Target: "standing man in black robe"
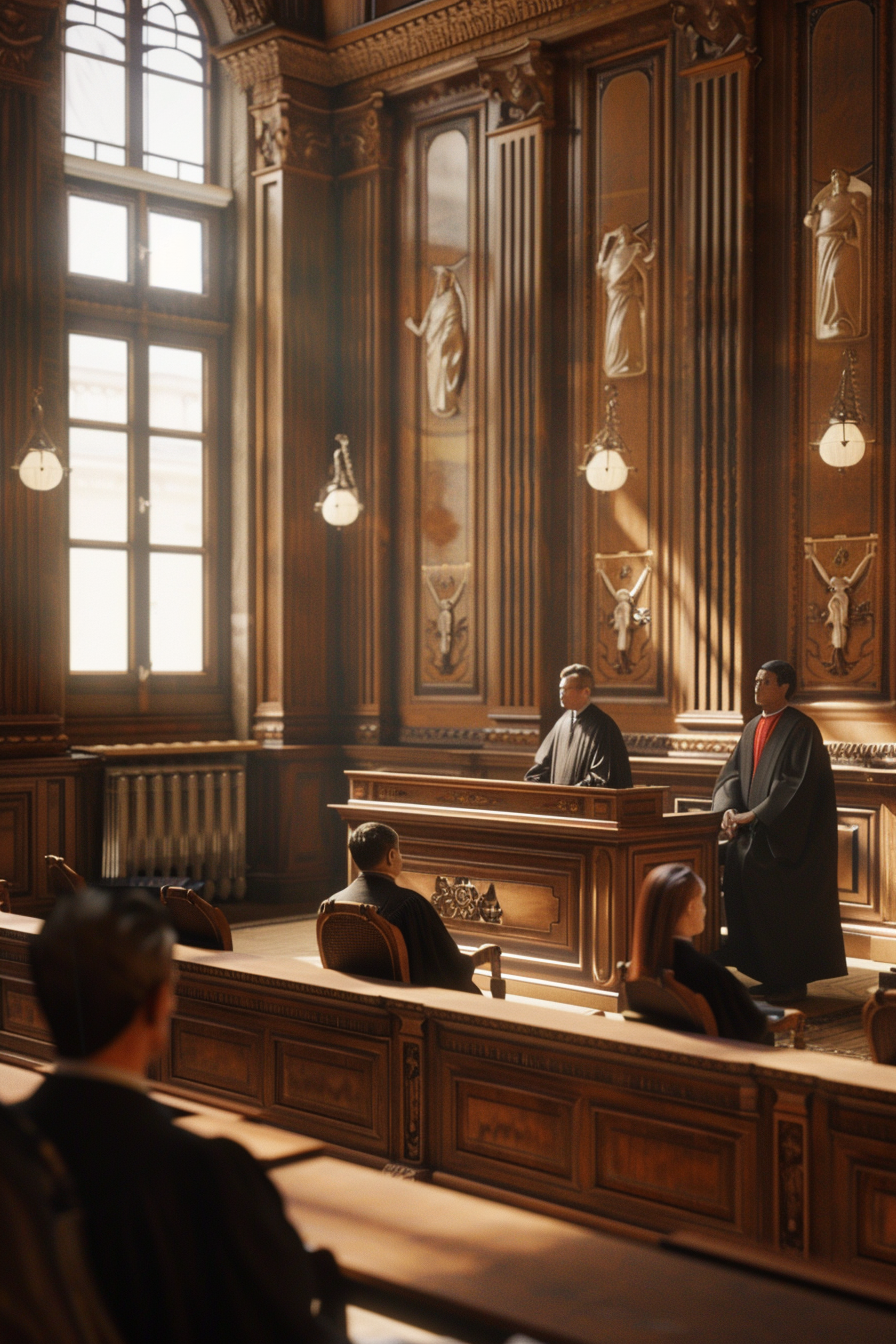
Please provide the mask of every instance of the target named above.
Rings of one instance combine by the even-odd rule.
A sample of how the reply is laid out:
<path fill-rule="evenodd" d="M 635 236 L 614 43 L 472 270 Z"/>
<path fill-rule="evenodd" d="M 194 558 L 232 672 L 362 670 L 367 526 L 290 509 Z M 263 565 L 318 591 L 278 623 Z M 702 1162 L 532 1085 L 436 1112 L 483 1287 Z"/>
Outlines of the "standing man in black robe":
<path fill-rule="evenodd" d="M 838 843 L 835 785 L 829 756 L 815 722 L 788 703 L 796 687 L 796 672 L 790 664 L 778 660 L 764 663 L 755 677 L 755 701 L 763 712 L 748 723 L 734 752 L 717 778 L 712 809 L 724 812 L 722 830 L 727 839 L 724 891 L 729 933 L 725 961 L 760 982 L 750 992 L 785 1004 L 804 998 L 810 981 L 846 976 L 847 970 L 840 919 L 837 872 Z"/>
<path fill-rule="evenodd" d="M 605 788 L 632 788 L 632 776 L 627 752 L 621 732 L 613 719 L 591 702 L 595 681 L 590 668 L 579 663 L 564 667 L 560 675 L 560 703 L 566 713 L 558 720 L 538 749 L 534 764 L 525 775 L 526 781 Z"/>
<path fill-rule="evenodd" d="M 470 957 L 460 951 L 431 902 L 414 890 L 398 885 L 397 880 L 404 868 L 398 834 L 384 823 L 367 822 L 354 829 L 349 838 L 349 852 L 361 873 L 346 889 L 335 894 L 332 900 L 374 905 L 382 917 L 399 929 L 406 944 L 411 984 L 444 988 L 479 994 L 479 989 L 473 982 L 473 963 Z"/>

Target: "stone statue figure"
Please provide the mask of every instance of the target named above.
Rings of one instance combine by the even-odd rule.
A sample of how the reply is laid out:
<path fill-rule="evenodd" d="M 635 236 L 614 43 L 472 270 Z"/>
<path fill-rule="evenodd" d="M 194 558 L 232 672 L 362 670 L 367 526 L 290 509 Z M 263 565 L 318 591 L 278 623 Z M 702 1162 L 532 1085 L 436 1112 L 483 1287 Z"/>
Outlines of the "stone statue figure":
<path fill-rule="evenodd" d="M 810 559 L 817 573 L 830 595 L 825 615 L 825 625 L 830 628 L 830 640 L 832 651 L 830 670 L 833 675 L 845 675 L 849 670 L 846 660 L 846 649 L 849 637 L 850 609 L 851 594 L 864 577 L 874 557 L 875 549 L 871 546 L 850 576 L 829 575 L 817 556 L 814 545 L 809 543 L 806 549 L 806 558 Z"/>
<path fill-rule="evenodd" d="M 436 630 L 438 639 L 440 671 L 445 675 L 451 671 L 451 658 L 455 634 L 455 610 L 465 590 L 469 575 L 469 565 L 465 565 L 463 579 L 455 588 L 450 597 L 440 596 L 432 580 L 432 568 L 424 566 L 425 582 L 436 604 L 437 609 Z"/>
<path fill-rule="evenodd" d="M 631 673 L 630 651 L 632 634 L 636 627 L 648 623 L 650 618 L 649 609 L 635 607 L 638 596 L 646 583 L 652 567 L 647 563 L 635 583 L 630 589 L 623 587 L 616 588 L 602 566 L 598 567 L 598 572 L 615 604 L 610 621 L 616 633 L 617 661 L 614 667 L 623 674 Z"/>
<path fill-rule="evenodd" d="M 467 350 L 467 309 L 466 300 L 456 275 L 451 268 L 439 265 L 432 268 L 435 276 L 433 292 L 423 318 L 418 324 L 408 316 L 404 324 L 414 335 L 424 338 L 428 400 L 432 414 L 440 418 L 449 418 L 457 414 L 459 407 L 459 394 L 464 380 Z"/>
<path fill-rule="evenodd" d="M 649 250 L 645 242 L 634 234 L 628 225 L 624 224 L 604 235 L 596 267 L 605 287 L 606 309 L 603 360 L 603 368 L 608 377 L 636 376 L 646 371 L 646 290 L 647 268 L 655 259 L 656 247 Z"/>
<path fill-rule="evenodd" d="M 864 268 L 866 263 L 868 242 L 870 187 L 841 168 L 833 168 L 830 183 L 816 194 L 803 223 L 813 231 L 815 243 L 815 333 L 818 340 L 855 339 L 866 332 Z"/>

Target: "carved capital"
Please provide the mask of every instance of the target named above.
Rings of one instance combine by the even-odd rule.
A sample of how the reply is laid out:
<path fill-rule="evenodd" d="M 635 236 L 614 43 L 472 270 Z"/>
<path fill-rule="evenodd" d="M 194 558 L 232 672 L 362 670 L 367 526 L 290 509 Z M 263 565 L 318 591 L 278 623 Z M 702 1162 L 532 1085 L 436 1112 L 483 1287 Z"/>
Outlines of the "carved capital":
<path fill-rule="evenodd" d="M 541 54 L 541 42 L 530 40 L 513 51 L 497 57 L 477 57 L 480 85 L 499 105 L 499 127 L 508 127 L 536 116 L 549 121 L 553 114 L 553 66 Z"/>
<path fill-rule="evenodd" d="M 691 64 L 740 52 L 755 54 L 756 0 L 672 0 L 673 24 L 683 31 L 689 46 L 689 60 Z"/>
<path fill-rule="evenodd" d="M 255 123 L 256 171 L 288 167 L 311 173 L 328 176 L 332 173 L 332 138 L 329 113 L 300 104 L 287 95 L 281 95 L 266 103 L 253 105 L 250 109 Z"/>
<path fill-rule="evenodd" d="M 340 175 L 388 166 L 389 160 L 391 119 L 384 110 L 384 98 L 382 93 L 376 92 L 364 104 L 336 113 L 336 147 L 337 171 Z"/>
<path fill-rule="evenodd" d="M 239 35 L 264 26 L 274 21 L 274 8 L 272 0 L 222 0 L 233 31 Z"/>
<path fill-rule="evenodd" d="M 37 82 L 30 72 L 34 58 L 50 31 L 58 10 L 55 0 L 45 3 L 36 3 L 32 0 L 0 0 L 0 81 L 20 83 L 37 87 Z"/>

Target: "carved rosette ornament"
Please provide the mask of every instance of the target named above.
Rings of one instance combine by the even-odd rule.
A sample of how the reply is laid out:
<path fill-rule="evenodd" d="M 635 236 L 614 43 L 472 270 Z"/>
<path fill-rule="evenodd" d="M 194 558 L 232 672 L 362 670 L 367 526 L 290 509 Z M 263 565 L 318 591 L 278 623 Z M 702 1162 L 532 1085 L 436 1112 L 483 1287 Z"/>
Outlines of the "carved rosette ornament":
<path fill-rule="evenodd" d="M 58 10 L 57 3 L 25 3 L 21 0 L 7 0 L 6 4 L 0 1 L 0 81 L 23 83 L 29 86 L 38 87 L 37 82 L 30 72 L 34 58 L 50 31 Z"/>
<path fill-rule="evenodd" d="M 335 120 L 336 127 L 335 142 L 337 173 L 343 175 L 388 167 L 389 161 L 391 119 L 384 110 L 384 95 L 377 91 L 364 104 L 337 112 Z"/>
<path fill-rule="evenodd" d="M 689 44 L 691 64 L 741 52 L 755 54 L 756 0 L 672 0 L 673 24 L 683 31 Z"/>
<path fill-rule="evenodd" d="M 536 117 L 549 121 L 553 115 L 553 65 L 541 55 L 541 42 L 531 40 L 512 52 L 496 57 L 478 58 L 480 85 L 499 105 L 498 128 L 509 127 Z"/>

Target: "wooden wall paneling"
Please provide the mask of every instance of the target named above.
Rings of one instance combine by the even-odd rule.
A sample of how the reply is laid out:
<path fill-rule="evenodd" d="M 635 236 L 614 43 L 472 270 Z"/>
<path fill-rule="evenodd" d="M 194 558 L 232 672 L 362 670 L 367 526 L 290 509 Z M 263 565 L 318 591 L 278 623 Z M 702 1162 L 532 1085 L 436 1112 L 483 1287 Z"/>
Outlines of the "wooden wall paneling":
<path fill-rule="evenodd" d="M 490 231 L 488 380 L 489 538 L 488 697 L 493 739 L 539 741 L 542 711 L 554 704 L 553 681 L 543 666 L 546 616 L 542 606 L 547 560 L 543 513 L 544 479 L 548 461 L 548 371 L 545 340 L 549 329 L 547 230 L 554 70 L 541 54 L 539 42 L 529 42 L 507 55 L 477 57 L 481 82 L 491 96 L 491 126 L 487 139 Z"/>
<path fill-rule="evenodd" d="M 61 366 L 62 232 L 61 75 L 55 4 L 26 0 L 0 29 L 0 153 L 4 167 L 4 187 L 0 203 L 0 384 L 3 390 L 0 426 L 0 639 L 0 757 L 58 755 L 67 749 L 64 724 L 62 555 L 64 483 L 47 493 L 28 490 L 10 468 L 31 431 L 32 390 L 41 385 L 48 432 L 58 445 L 63 417 Z"/>
<path fill-rule="evenodd" d="M 343 886 L 344 834 L 327 809 L 330 800 L 345 793 L 336 758 L 330 748 L 271 745 L 249 757 L 247 776 L 247 892 L 253 900 L 301 902 L 310 914 L 322 901 Z"/>
<path fill-rule="evenodd" d="M 801 8 L 801 169 L 798 181 L 801 246 L 799 339 L 800 407 L 794 447 L 800 534 L 793 538 L 795 589 L 793 647 L 803 689 L 821 699 L 884 695 L 884 658 L 889 632 L 887 567 L 891 518 L 886 509 L 887 474 L 884 465 L 888 428 L 884 410 L 885 371 L 880 342 L 889 287 L 886 273 L 888 193 L 884 44 L 886 7 L 867 0 L 842 0 L 835 4 L 816 4 Z M 862 461 L 841 472 L 824 463 L 815 447 L 829 423 L 829 413 L 849 351 L 855 355 L 855 382 L 869 442 Z M 841 169 L 848 175 L 835 199 L 831 192 L 832 170 Z"/>
<path fill-rule="evenodd" d="M 744 604 L 750 587 L 745 525 L 745 503 L 750 449 L 752 118 L 755 13 L 748 4 L 731 5 L 720 28 L 708 24 L 704 5 L 676 5 L 676 23 L 684 30 L 678 42 L 682 132 L 678 147 L 685 187 L 685 239 L 680 252 L 680 301 L 684 324 L 676 378 L 681 394 L 677 435 L 682 465 L 679 505 L 686 524 L 693 518 L 693 532 L 682 536 L 679 560 L 681 589 L 693 595 L 693 611 L 683 611 L 677 656 L 689 709 L 676 716 L 681 728 L 728 730 L 741 727 L 746 682 L 742 654 Z"/>
<path fill-rule="evenodd" d="M 386 742 L 392 734 L 394 709 L 391 569 L 390 558 L 394 540 L 391 523 L 393 495 L 396 481 L 392 458 L 391 385 L 394 318 L 392 308 L 393 229 L 391 143 L 391 118 L 379 93 L 362 104 L 338 111 L 334 119 L 338 189 L 340 316 L 336 428 L 348 435 L 353 465 L 364 509 L 357 523 L 336 538 L 341 563 L 339 624 L 341 685 L 338 734 L 349 741 Z"/>
<path fill-rule="evenodd" d="M 64 854 L 71 866 L 89 879 L 99 877 L 102 816 L 102 762 L 97 758 L 78 753 L 64 757 L 0 761 L 0 876 L 9 881 L 13 911 L 22 914 L 43 914 L 56 898 L 48 888 L 44 856 L 48 853 Z"/>
<path fill-rule="evenodd" d="M 396 326 L 399 414 L 399 481 L 397 518 L 401 554 L 396 576 L 402 628 L 400 682 L 402 734 L 424 731 L 437 735 L 482 722 L 485 588 L 484 554 L 484 324 L 483 114 L 481 90 L 466 79 L 404 106 L 402 146 L 402 189 L 399 203 L 402 265 Z"/>
<path fill-rule="evenodd" d="M 330 636 L 328 628 L 331 530 L 312 509 L 332 462 L 331 381 L 333 358 L 335 228 L 333 135 L 327 95 L 291 76 L 292 48 L 287 34 L 244 42 L 238 51 L 218 54 L 241 88 L 250 91 L 255 129 L 254 214 L 256 331 L 255 335 L 256 575 L 256 684 L 255 737 L 288 743 L 326 741 L 330 736 Z"/>

